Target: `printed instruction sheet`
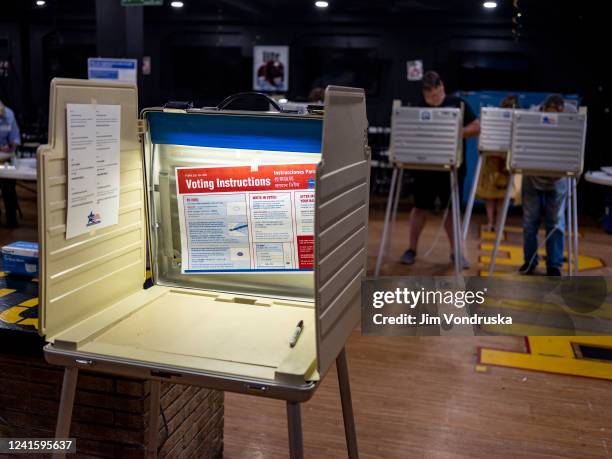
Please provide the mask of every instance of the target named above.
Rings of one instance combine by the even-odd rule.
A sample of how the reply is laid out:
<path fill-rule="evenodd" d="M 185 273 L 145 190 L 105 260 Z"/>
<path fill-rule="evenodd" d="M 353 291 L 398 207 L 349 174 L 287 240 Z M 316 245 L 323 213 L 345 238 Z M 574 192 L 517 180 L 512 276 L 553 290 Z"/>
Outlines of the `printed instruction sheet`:
<path fill-rule="evenodd" d="M 96 229 L 107 227 L 117 223 L 119 211 L 121 106 L 117 105 L 67 104 L 67 152 L 68 174 L 68 193 L 66 239 L 72 238 Z"/>
<path fill-rule="evenodd" d="M 314 192 L 316 164 L 277 164 L 273 165 L 181 168 L 176 169 L 177 192 L 181 237 L 183 273 L 264 271 L 300 271 L 313 269 L 314 253 Z"/>

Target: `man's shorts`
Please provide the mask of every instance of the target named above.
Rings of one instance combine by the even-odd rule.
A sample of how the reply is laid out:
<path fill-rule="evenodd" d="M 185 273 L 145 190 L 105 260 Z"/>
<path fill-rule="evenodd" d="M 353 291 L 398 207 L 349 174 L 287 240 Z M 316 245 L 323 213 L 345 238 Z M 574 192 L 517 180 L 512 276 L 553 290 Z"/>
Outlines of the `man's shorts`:
<path fill-rule="evenodd" d="M 434 210 L 436 199 L 440 199 L 440 207 L 445 208 L 448 204 L 450 200 L 450 176 L 449 172 L 443 171 L 423 171 L 417 170 L 411 172 L 413 179 L 413 191 L 415 207 L 419 209 L 430 210 Z M 459 186 L 459 195 L 461 196 L 465 174 L 465 167 L 461 167 L 458 172 Z"/>

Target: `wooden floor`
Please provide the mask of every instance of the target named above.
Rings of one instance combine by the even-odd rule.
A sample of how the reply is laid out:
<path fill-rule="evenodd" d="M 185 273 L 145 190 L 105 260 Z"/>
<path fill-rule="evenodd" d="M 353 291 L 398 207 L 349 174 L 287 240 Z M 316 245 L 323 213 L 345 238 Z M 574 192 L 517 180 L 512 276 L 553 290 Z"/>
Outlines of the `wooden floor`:
<path fill-rule="evenodd" d="M 498 457 L 517 458 L 612 458 L 612 384 L 608 381 L 525 371 L 491 366 L 485 374 L 474 371 L 478 346 L 524 351 L 523 338 L 501 337 L 405 337 L 362 337 L 356 330 L 349 341 L 347 348 L 360 453 L 362 458 L 483 458 Z M 225 420 L 225 458 L 284 458 L 288 456 L 285 406 L 283 402 L 227 393 Z M 305 451 L 306 458 L 343 458 L 346 452 L 335 368 L 327 376 L 313 399 L 302 407 Z M 408 236 L 408 212 L 399 215 L 388 257 L 381 275 L 452 275 L 448 242 L 444 233 L 427 259 L 421 259 L 412 267 L 403 266 L 397 260 L 406 248 Z M 584 226 L 580 251 L 602 258 L 607 267 L 612 265 L 612 237 L 594 226 Z M 374 208 L 371 213 L 369 236 L 369 271 L 373 271 L 382 229 L 383 210 Z M 477 225 L 483 221 L 483 215 L 476 215 L 467 245 L 468 258 L 473 265 L 467 273 L 476 276 L 478 253 Z M 427 251 L 434 241 L 442 217 L 431 216 L 422 237 L 419 255 Z M 612 275 L 609 267 L 588 273 Z M 514 216 L 509 222 L 516 225 L 521 222 Z"/>
<path fill-rule="evenodd" d="M 356 330 L 348 342 L 347 351 L 361 458 L 451 458 L 528 457 L 607 458 L 612 456 L 612 385 L 606 381 L 490 367 L 486 373 L 475 372 L 475 356 L 478 346 L 499 347 L 510 350 L 523 350 L 523 341 L 519 338 L 489 337 L 432 337 L 410 338 L 386 337 L 362 337 Z M 227 393 L 225 419 L 225 458 L 286 458 L 288 453 L 284 402 Z M 346 458 L 336 372 L 332 369 L 311 401 L 302 406 L 305 450 L 306 458 Z M 407 214 L 401 212 L 383 275 L 438 275 L 451 273 L 448 244 L 444 235 L 429 257 L 412 267 L 404 267 L 396 261 L 406 247 L 407 233 Z M 21 203 L 25 217 L 20 228 L 10 231 L 0 225 L 0 243 L 36 239 L 36 216 L 34 196 L 20 189 Z M 580 227 L 584 234 L 581 250 L 602 257 L 607 266 L 612 265 L 611 237 L 595 227 Z M 373 208 L 370 228 L 369 267 L 374 266 L 381 230 L 382 211 Z M 440 221 L 440 216 L 431 218 L 424 234 L 419 254 L 424 253 L 431 244 Z M 469 272 L 476 275 L 477 243 L 474 228 L 467 248 L 473 267 Z M 610 269 L 606 267 L 600 273 L 610 275 Z"/>

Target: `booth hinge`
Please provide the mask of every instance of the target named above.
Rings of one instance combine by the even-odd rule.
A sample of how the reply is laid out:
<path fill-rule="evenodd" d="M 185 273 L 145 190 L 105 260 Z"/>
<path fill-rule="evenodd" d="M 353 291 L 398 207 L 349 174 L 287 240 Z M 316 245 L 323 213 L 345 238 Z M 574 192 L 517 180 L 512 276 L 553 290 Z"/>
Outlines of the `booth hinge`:
<path fill-rule="evenodd" d="M 169 101 L 162 106 L 164 112 L 168 112 L 185 113 L 194 106 L 193 102 L 189 101 Z"/>
<path fill-rule="evenodd" d="M 324 106 L 322 105 L 314 105 L 310 104 L 312 105 L 307 105 L 307 111 L 309 114 L 318 115 L 323 115 L 324 113 Z"/>
<path fill-rule="evenodd" d="M 147 121 L 144 119 L 138 119 L 137 124 L 138 135 L 141 136 L 142 136 L 146 133 L 147 127 Z"/>

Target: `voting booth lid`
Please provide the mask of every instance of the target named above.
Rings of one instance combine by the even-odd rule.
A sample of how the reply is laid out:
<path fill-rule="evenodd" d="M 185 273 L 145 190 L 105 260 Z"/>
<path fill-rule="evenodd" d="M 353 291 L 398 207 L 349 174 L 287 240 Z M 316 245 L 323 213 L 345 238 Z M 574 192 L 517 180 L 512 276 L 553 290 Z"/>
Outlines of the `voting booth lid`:
<path fill-rule="evenodd" d="M 461 165 L 462 157 L 462 110 L 458 108 L 433 108 L 407 107 L 395 105 L 392 110 L 391 142 L 390 151 L 391 161 L 419 169 L 449 169 L 453 167 L 457 168 Z"/>
<path fill-rule="evenodd" d="M 317 379 L 329 369 L 360 318 L 361 280 L 365 276 L 369 186 L 369 154 L 364 93 L 362 89 L 327 87 L 324 115 L 303 115 L 269 112 L 238 112 L 210 109 L 145 109 L 138 120 L 136 86 L 110 82 L 56 79 L 51 83 L 49 144 L 39 148 L 39 229 L 41 252 L 41 332 L 55 348 L 130 361 L 146 362 L 263 379 L 281 379 L 289 383 Z M 183 167 L 250 165 L 256 169 L 278 164 L 312 164 L 315 172 L 314 238 L 314 264 L 311 270 L 292 272 L 222 272 L 187 274 L 181 267 L 181 239 L 178 235 L 176 171 Z M 121 147 L 119 223 L 66 240 L 67 182 L 66 107 L 68 103 L 121 105 Z M 148 244 L 154 286 L 143 290 Z M 286 344 L 298 321 L 304 323 L 302 335 L 294 348 Z"/>
<path fill-rule="evenodd" d="M 481 128 L 479 138 L 478 148 L 482 152 L 497 152 L 506 154 L 510 150 L 512 131 L 513 110 L 509 109 L 493 107 L 482 107 L 480 115 L 480 124 Z"/>
<path fill-rule="evenodd" d="M 554 113 L 524 110 L 515 110 L 512 133 L 512 142 L 508 162 L 508 170 L 528 174 L 557 176 L 580 175 L 583 170 L 587 125 L 587 118 L 586 107 L 582 107 L 579 113 Z"/>

